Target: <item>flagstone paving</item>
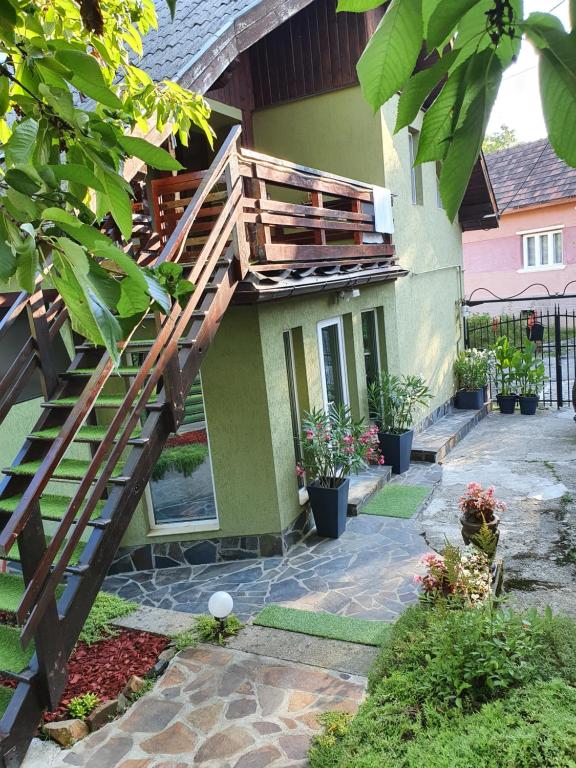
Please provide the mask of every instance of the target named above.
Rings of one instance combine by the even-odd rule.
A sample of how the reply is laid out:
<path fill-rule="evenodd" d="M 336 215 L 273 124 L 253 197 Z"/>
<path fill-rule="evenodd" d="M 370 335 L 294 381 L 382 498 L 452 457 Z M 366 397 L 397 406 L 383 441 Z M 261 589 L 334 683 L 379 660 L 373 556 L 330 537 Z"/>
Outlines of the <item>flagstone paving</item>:
<path fill-rule="evenodd" d="M 233 596 L 235 613 L 243 620 L 250 618 L 268 602 L 370 619 L 393 621 L 409 604 L 418 598 L 413 578 L 419 558 L 429 550 L 413 520 L 360 515 L 349 519 L 346 532 L 339 540 L 321 539 L 313 533 L 291 549 L 286 556 L 208 565 L 186 566 L 110 576 L 105 580 L 104 589 L 148 606 L 198 614 L 207 612 L 207 602 L 213 591 L 226 590 Z"/>
<path fill-rule="evenodd" d="M 151 693 L 140 699 L 120 718 L 91 735 L 64 754 L 62 766 L 83 766 L 91 768 L 186 768 L 192 765 L 204 768 L 295 768 L 307 765 L 306 757 L 312 736 L 318 729 L 318 714 L 329 710 L 355 713 L 365 693 L 366 678 L 216 646 L 203 645 L 179 653 Z"/>

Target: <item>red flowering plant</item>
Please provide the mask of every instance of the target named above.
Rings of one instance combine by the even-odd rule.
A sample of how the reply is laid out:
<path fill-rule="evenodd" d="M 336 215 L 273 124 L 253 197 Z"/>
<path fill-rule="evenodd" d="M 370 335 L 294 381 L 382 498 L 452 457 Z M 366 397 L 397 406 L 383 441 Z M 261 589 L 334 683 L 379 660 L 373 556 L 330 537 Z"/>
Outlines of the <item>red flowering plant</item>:
<path fill-rule="evenodd" d="M 308 483 L 315 481 L 322 487 L 333 488 L 338 487 L 346 477 L 363 469 L 370 463 L 383 464 L 384 459 L 378 448 L 379 443 L 376 426 L 367 426 L 363 420 L 353 420 L 349 406 L 332 406 L 327 413 L 322 409 L 315 409 L 304 414 L 301 441 L 303 462 L 297 465 L 296 471 L 299 476 L 306 475 Z"/>
<path fill-rule="evenodd" d="M 490 597 L 491 579 L 489 561 L 484 553 L 477 551 L 469 551 L 461 552 L 459 548 L 447 543 L 441 554 L 429 553 L 423 556 L 418 564 L 426 568 L 425 575 L 418 574 L 414 576 L 414 580 L 420 587 L 422 591 L 421 598 L 424 602 L 435 602 L 448 599 L 459 605 L 477 606 L 485 602 Z"/>
<path fill-rule="evenodd" d="M 472 519 L 489 523 L 494 520 L 498 511 L 504 511 L 506 507 L 505 503 L 496 499 L 495 495 L 495 488 L 491 486 L 485 490 L 478 482 L 472 482 L 468 484 L 466 492 L 459 498 L 459 507 L 464 516 L 469 519 Z"/>

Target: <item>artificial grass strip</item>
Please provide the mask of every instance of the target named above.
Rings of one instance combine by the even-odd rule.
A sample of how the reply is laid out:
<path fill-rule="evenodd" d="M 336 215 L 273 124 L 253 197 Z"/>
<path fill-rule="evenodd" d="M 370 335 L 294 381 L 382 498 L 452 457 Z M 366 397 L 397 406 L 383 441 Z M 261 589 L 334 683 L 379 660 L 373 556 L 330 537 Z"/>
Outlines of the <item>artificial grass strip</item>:
<path fill-rule="evenodd" d="M 252 622 L 256 625 L 300 633 L 324 638 L 356 643 L 365 645 L 380 646 L 390 630 L 390 624 L 383 621 L 377 621 L 290 608 L 274 604 L 264 606 Z"/>
<path fill-rule="evenodd" d="M 22 649 L 20 643 L 20 629 L 3 625 L 0 625 L 0 671 L 18 673 L 27 667 L 34 652 L 33 644 L 30 644 L 26 650 Z"/>
<path fill-rule="evenodd" d="M 113 376 L 134 376 L 138 374 L 141 368 L 137 366 L 123 366 L 118 368 L 113 369 L 110 375 Z M 85 376 L 90 377 L 96 369 L 92 368 L 77 368 L 67 372 L 67 375 L 72 376 Z"/>
<path fill-rule="evenodd" d="M 55 495 L 43 495 L 40 500 L 41 515 L 44 519 L 53 520 L 61 520 L 65 514 L 72 497 L 67 497 Z M 17 495 L 4 499 L 0 499 L 0 510 L 7 512 L 14 512 L 22 499 L 22 495 Z M 91 519 L 99 517 L 104 507 L 105 502 L 99 501 L 91 515 Z"/>
<path fill-rule="evenodd" d="M 0 685 L 0 718 L 3 716 L 9 704 L 15 690 L 2 685 Z"/>
<path fill-rule="evenodd" d="M 73 442 L 101 442 L 106 437 L 109 427 L 93 425 L 87 425 L 80 428 L 75 437 Z M 31 433 L 31 437 L 44 440 L 54 440 L 59 436 L 61 427 L 52 427 Z M 137 437 L 142 432 L 139 427 L 134 430 L 131 437 Z"/>
<path fill-rule="evenodd" d="M 376 493 L 359 511 L 364 514 L 408 519 L 412 517 L 418 510 L 431 491 L 430 487 L 410 485 L 389 484 Z"/>
<path fill-rule="evenodd" d="M 152 474 L 152 480 L 157 481 L 161 480 L 167 472 L 172 470 L 182 473 L 186 478 L 199 466 L 205 461 L 208 455 L 208 446 L 202 443 L 194 443 L 187 445 L 181 445 L 164 449 L 162 453 L 154 467 Z"/>
<path fill-rule="evenodd" d="M 115 408 L 123 405 L 125 399 L 125 395 L 101 395 L 96 399 L 94 407 Z M 48 403 L 51 407 L 67 407 L 75 405 L 79 398 L 80 397 L 69 397 L 59 398 Z M 155 402 L 157 398 L 157 395 L 152 395 L 148 401 L 150 403 Z"/>
<path fill-rule="evenodd" d="M 79 480 L 83 479 L 90 465 L 90 461 L 78 459 L 63 459 L 54 472 L 52 477 L 56 479 L 66 479 Z M 34 476 L 39 469 L 43 460 L 38 460 L 27 462 L 9 468 L 11 474 L 30 476 Z M 121 471 L 118 467 L 112 472 L 113 476 L 119 475 Z"/>
<path fill-rule="evenodd" d="M 81 555 L 86 545 L 86 542 L 80 541 L 75 547 L 68 564 L 72 566 L 78 564 Z M 12 547 L 10 552 L 5 559 L 17 562 L 20 562 L 20 554 L 17 545 Z M 65 541 L 64 543 L 58 552 L 58 556 L 59 556 L 66 543 Z M 45 537 L 48 544 L 51 542 L 51 537 Z"/>
<path fill-rule="evenodd" d="M 0 611 L 14 613 L 18 608 L 22 597 L 24 593 L 24 582 L 21 576 L 4 573 L 0 574 Z"/>

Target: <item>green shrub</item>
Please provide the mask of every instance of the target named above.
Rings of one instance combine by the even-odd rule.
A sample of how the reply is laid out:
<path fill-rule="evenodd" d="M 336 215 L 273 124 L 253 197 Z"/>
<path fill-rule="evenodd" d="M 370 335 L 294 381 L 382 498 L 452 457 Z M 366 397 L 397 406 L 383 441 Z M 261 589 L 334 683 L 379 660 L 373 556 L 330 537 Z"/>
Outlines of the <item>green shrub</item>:
<path fill-rule="evenodd" d="M 192 647 L 198 645 L 198 636 L 195 629 L 186 630 L 173 637 L 173 643 L 177 651 L 179 652 L 189 647 Z"/>
<path fill-rule="evenodd" d="M 199 640 L 203 642 L 217 642 L 221 645 L 225 645 L 225 640 L 230 637 L 235 636 L 243 626 L 239 620 L 234 614 L 230 614 L 221 623 L 213 617 L 208 615 L 201 615 L 197 617 L 195 630 Z"/>
<path fill-rule="evenodd" d="M 173 470 L 182 473 L 186 478 L 199 466 L 205 461 L 208 455 L 208 446 L 202 443 L 194 443 L 189 445 L 177 446 L 164 449 L 164 450 L 155 465 L 152 474 L 152 480 L 158 481 L 162 479 L 168 471 Z"/>
<path fill-rule="evenodd" d="M 115 619 L 132 612 L 138 608 L 138 604 L 124 599 L 112 594 L 100 592 L 97 596 L 79 637 L 79 640 L 88 644 L 92 644 L 117 634 L 117 631 L 109 624 Z"/>
<path fill-rule="evenodd" d="M 67 709 L 71 717 L 83 720 L 97 707 L 101 700 L 95 693 L 88 692 L 72 698 L 69 703 Z"/>

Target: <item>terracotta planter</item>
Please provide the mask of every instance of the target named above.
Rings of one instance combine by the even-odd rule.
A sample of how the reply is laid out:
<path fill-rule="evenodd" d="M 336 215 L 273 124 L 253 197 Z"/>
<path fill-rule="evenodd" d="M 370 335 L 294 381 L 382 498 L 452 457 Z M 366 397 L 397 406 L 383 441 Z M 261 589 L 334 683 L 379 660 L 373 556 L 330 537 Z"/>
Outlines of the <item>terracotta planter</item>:
<path fill-rule="evenodd" d="M 466 545 L 473 543 L 472 538 L 479 532 L 482 527 L 482 520 L 480 520 L 462 515 L 460 518 L 462 537 Z M 499 538 L 499 532 L 498 528 L 500 521 L 500 519 L 496 514 L 493 519 L 487 523 L 488 528 Z"/>
<path fill-rule="evenodd" d="M 349 485 L 349 479 L 345 478 L 336 488 L 327 488 L 320 485 L 315 481 L 307 487 L 308 495 L 315 523 L 318 536 L 338 539 L 346 529 Z"/>

